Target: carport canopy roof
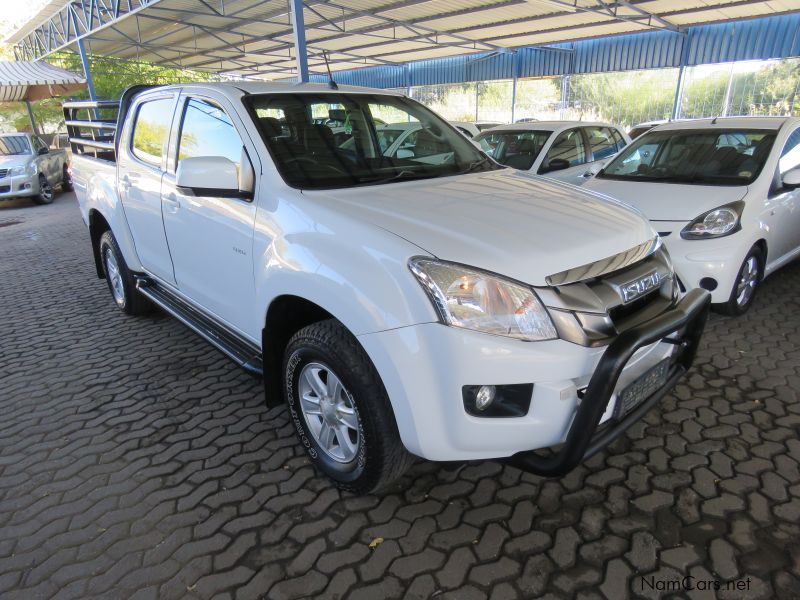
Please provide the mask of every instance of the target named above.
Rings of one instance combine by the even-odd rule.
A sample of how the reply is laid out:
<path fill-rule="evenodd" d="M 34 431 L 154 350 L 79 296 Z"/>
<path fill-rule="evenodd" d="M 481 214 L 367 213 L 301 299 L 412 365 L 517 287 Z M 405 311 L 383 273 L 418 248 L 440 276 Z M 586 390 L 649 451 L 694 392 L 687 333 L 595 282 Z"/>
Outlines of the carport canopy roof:
<path fill-rule="evenodd" d="M 83 76 L 72 72 L 55 67 L 43 61 L 32 62 L 22 61 L 0 61 L 0 102 L 31 100 L 38 100 L 58 96 L 68 92 L 75 91 L 86 87 L 86 81 Z"/>
<path fill-rule="evenodd" d="M 573 40 L 655 30 L 679 31 L 694 25 L 800 11 L 800 0 L 305 0 L 304 15 L 310 72 L 325 73 L 324 53 L 334 71 L 483 52 L 506 52 L 518 47 L 539 46 Z M 212 72 L 226 72 L 272 79 L 296 75 L 296 68 L 290 0 L 50 0 L 38 14 L 6 40 L 17 45 L 18 58 L 33 60 L 73 46 L 82 38 L 93 54 Z"/>

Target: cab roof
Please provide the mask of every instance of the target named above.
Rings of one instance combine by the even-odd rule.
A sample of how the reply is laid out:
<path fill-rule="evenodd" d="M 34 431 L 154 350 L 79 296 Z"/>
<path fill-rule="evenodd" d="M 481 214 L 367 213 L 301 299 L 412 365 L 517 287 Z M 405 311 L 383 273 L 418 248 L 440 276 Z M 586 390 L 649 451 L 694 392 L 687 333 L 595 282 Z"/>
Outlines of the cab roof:
<path fill-rule="evenodd" d="M 402 97 L 404 94 L 389 90 L 343 85 L 339 85 L 337 89 L 333 89 L 326 83 L 267 82 L 245 81 L 233 81 L 231 82 L 210 82 L 175 84 L 164 87 L 167 88 L 174 88 L 206 90 L 216 90 L 229 96 L 240 97 L 242 93 L 249 94 L 287 93 L 340 94 L 344 93 L 367 94 L 376 94 Z"/>

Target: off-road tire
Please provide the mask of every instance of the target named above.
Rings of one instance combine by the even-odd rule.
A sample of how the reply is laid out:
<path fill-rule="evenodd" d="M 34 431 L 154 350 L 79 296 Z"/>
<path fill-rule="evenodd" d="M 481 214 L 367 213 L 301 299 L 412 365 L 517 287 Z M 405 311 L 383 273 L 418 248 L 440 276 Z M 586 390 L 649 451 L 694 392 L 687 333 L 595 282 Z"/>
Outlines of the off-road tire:
<path fill-rule="evenodd" d="M 340 489 L 358 493 L 367 493 L 386 488 L 403 474 L 414 460 L 401 441 L 391 404 L 384 386 L 373 364 L 355 337 L 339 321 L 327 320 L 302 328 L 289 341 L 283 359 L 283 386 L 292 421 L 300 441 L 316 468 L 332 479 Z M 356 457 L 348 463 L 339 462 L 328 456 L 311 433 L 311 429 L 300 405 L 298 381 L 303 367 L 312 362 L 324 363 L 333 370 L 349 394 L 358 419 L 360 443 Z"/>

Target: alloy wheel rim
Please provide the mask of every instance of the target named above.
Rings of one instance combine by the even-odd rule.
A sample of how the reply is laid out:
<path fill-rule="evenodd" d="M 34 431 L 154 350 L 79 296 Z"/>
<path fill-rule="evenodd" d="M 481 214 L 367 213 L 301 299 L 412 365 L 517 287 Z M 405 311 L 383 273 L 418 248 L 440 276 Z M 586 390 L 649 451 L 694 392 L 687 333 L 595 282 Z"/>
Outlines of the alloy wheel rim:
<path fill-rule="evenodd" d="M 300 407 L 312 436 L 325 454 L 339 463 L 350 463 L 358 454 L 361 443 L 361 437 L 357 412 L 351 395 L 344 386 L 339 378 L 326 364 L 313 362 L 304 366 L 300 373 L 298 387 Z"/>
<path fill-rule="evenodd" d="M 124 294 L 124 285 L 118 264 L 114 255 L 110 249 L 106 249 L 105 261 L 107 276 L 110 282 L 112 294 L 118 305 L 123 306 L 125 297 Z"/>
<path fill-rule="evenodd" d="M 750 256 L 744 264 L 737 286 L 737 304 L 741 307 L 746 306 L 752 298 L 756 287 L 758 283 L 758 264 L 755 256 Z"/>

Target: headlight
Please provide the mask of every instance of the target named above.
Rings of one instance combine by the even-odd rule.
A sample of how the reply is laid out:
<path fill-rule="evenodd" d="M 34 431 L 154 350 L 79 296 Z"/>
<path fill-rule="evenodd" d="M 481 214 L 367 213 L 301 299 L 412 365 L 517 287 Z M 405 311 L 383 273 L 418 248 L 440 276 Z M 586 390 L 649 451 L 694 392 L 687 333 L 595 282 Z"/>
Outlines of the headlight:
<path fill-rule="evenodd" d="M 419 257 L 409 260 L 409 267 L 430 297 L 444 323 L 452 326 L 529 341 L 540 341 L 558 338 L 557 333 L 548 313 L 530 287 L 479 270 L 455 264 Z"/>
<path fill-rule="evenodd" d="M 22 166 L 11 167 L 8 171 L 7 176 L 18 176 L 28 174 L 28 165 Z"/>
<path fill-rule="evenodd" d="M 738 202 L 717 208 L 701 215 L 688 225 L 681 232 L 681 237 L 688 240 L 706 239 L 726 236 L 736 232 L 740 229 L 740 219 L 743 206 L 743 202 Z"/>

